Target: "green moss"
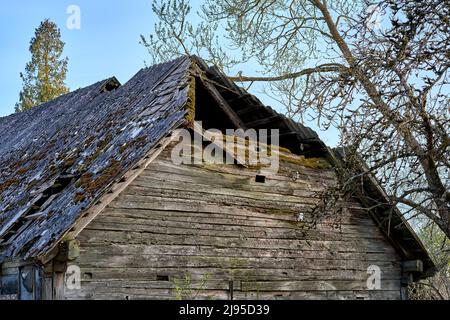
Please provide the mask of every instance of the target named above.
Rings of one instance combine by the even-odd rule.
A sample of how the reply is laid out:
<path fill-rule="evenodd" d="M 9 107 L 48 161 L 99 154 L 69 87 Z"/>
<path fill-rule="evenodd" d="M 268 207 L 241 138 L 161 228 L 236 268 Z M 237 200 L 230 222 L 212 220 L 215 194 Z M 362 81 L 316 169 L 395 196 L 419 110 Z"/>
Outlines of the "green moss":
<path fill-rule="evenodd" d="M 94 135 L 93 137 L 92 135 L 91 137 L 87 138 L 84 143 L 85 147 L 86 148 L 90 147 L 95 139 Z"/>
<path fill-rule="evenodd" d="M 92 180 L 93 175 L 91 175 L 93 174 L 89 172 L 84 174 L 83 174 L 77 182 L 76 185 L 77 188 L 83 187 L 83 188 L 89 184 Z"/>
<path fill-rule="evenodd" d="M 129 144 L 127 143 L 119 147 L 119 152 L 120 154 L 124 153 L 129 146 Z"/>
<path fill-rule="evenodd" d="M 56 172 L 57 168 L 55 165 L 50 165 L 48 169 L 51 174 L 54 174 Z"/>
<path fill-rule="evenodd" d="M 85 194 L 80 192 L 81 193 L 76 193 L 75 197 L 74 199 L 75 203 L 79 203 L 83 202 L 86 198 L 86 195 Z"/>
<path fill-rule="evenodd" d="M 108 133 L 105 138 L 101 140 L 97 146 L 97 150 L 103 151 L 101 150 L 103 150 L 108 146 L 112 139 L 113 138 L 111 133 Z"/>
<path fill-rule="evenodd" d="M 28 169 L 30 168 L 22 168 L 18 170 L 17 173 L 19 175 L 23 175 L 30 170 Z"/>
<path fill-rule="evenodd" d="M 287 148 L 286 148 L 279 146 L 278 148 L 279 152 L 283 152 L 285 153 L 292 154 L 292 152 Z"/>
<path fill-rule="evenodd" d="M 104 151 L 111 141 L 113 137 L 111 133 L 110 132 L 107 136 L 98 143 L 96 149 L 93 154 L 92 154 L 86 158 L 84 162 L 83 167 L 79 168 L 79 172 L 85 168 L 89 167 Z M 90 137 L 85 142 L 86 146 L 91 145 L 95 138 L 96 137 Z"/>
<path fill-rule="evenodd" d="M 93 178 L 93 174 L 89 173 L 84 174 L 76 184 L 76 186 L 83 189 L 86 193 L 91 194 L 95 193 L 99 189 L 103 187 L 107 184 L 121 171 L 122 167 L 120 163 L 117 160 L 113 159 L 110 166 L 104 169 L 100 174 L 94 181 Z"/>
<path fill-rule="evenodd" d="M 69 158 L 65 160 L 64 161 L 62 165 L 63 172 L 64 171 L 68 169 L 74 165 L 76 160 L 74 157 L 70 157 L 72 158 Z"/>
<path fill-rule="evenodd" d="M 13 171 L 15 171 L 23 167 L 26 162 L 25 160 L 20 160 L 10 165 L 9 168 Z"/>
<path fill-rule="evenodd" d="M 37 185 L 39 181 L 35 179 L 33 180 L 32 181 L 28 183 L 27 190 L 29 191 Z"/>
<path fill-rule="evenodd" d="M 259 160 L 257 164 L 249 165 L 247 167 L 248 169 L 258 171 L 256 170 L 260 170 L 264 168 L 267 168 L 271 165 L 267 164 L 262 164 Z"/>
<path fill-rule="evenodd" d="M 295 227 L 299 229 L 303 229 L 302 230 L 307 228 L 307 224 L 305 222 L 301 221 L 288 221 L 288 223 Z"/>
<path fill-rule="evenodd" d="M 275 215 L 294 216 L 295 214 L 295 212 L 291 210 L 277 209 L 270 209 L 270 213 Z"/>
<path fill-rule="evenodd" d="M 35 155 L 31 158 L 31 161 L 34 162 L 34 163 L 43 159 L 46 157 L 46 153 L 45 152 L 41 152 Z"/>
<path fill-rule="evenodd" d="M 23 197 L 17 204 L 18 208 L 19 207 L 26 205 L 28 203 L 29 199 L 28 197 Z"/>
<path fill-rule="evenodd" d="M 194 76 L 190 76 L 188 83 L 189 89 L 188 94 L 188 98 L 185 107 L 187 111 L 185 118 L 187 122 L 189 127 L 192 128 L 194 127 L 195 116 L 196 102 L 196 81 Z"/>
<path fill-rule="evenodd" d="M 147 140 L 145 136 L 141 136 L 141 137 L 135 139 L 119 147 L 119 153 L 122 154 L 128 149 L 132 147 L 136 148 L 137 149 L 144 147 L 147 143 Z"/>
<path fill-rule="evenodd" d="M 303 156 L 295 156 L 293 155 L 289 156 L 284 154 L 280 154 L 280 160 L 283 161 L 303 166 L 308 168 L 317 169 L 331 169 L 332 167 L 331 165 L 326 159 L 322 158 L 306 158 Z"/>

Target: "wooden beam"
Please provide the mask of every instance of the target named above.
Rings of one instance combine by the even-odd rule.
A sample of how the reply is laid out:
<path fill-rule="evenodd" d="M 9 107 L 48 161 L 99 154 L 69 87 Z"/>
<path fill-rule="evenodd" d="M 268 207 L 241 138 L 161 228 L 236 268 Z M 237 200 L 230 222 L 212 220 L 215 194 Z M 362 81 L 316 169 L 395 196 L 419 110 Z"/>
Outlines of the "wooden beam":
<path fill-rule="evenodd" d="M 218 106 L 226 115 L 234 125 L 236 128 L 240 128 L 245 130 L 247 128 L 244 123 L 233 109 L 223 97 L 212 83 L 204 79 L 200 76 L 201 77 L 197 77 L 216 102 Z"/>
<path fill-rule="evenodd" d="M 277 121 L 281 119 L 280 116 L 276 115 L 273 116 L 267 117 L 266 117 L 248 123 L 247 126 L 250 128 L 258 127 L 259 126 L 268 124 L 274 121 Z"/>
<path fill-rule="evenodd" d="M 52 300 L 53 298 L 52 288 L 53 286 L 53 273 L 51 276 L 45 275 L 42 278 L 42 300 Z"/>
<path fill-rule="evenodd" d="M 235 112 L 239 115 L 243 115 L 249 113 L 258 109 L 257 107 L 253 105 L 249 105 L 249 106 L 243 108 Z"/>
<path fill-rule="evenodd" d="M 53 300 L 64 300 L 64 283 L 65 273 L 59 272 L 55 272 L 53 276 Z"/>

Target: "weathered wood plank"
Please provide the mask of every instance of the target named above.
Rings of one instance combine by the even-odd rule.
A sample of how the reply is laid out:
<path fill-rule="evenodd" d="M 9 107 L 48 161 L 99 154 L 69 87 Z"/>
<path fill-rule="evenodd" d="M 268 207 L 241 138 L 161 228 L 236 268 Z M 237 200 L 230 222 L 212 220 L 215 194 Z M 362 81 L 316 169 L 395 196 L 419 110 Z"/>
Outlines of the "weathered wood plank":
<path fill-rule="evenodd" d="M 299 172 L 300 175 L 310 177 L 316 177 L 322 179 L 324 178 L 329 179 L 335 179 L 336 175 L 334 169 L 318 169 L 309 167 L 302 164 L 303 157 L 293 154 L 282 149 L 270 148 L 272 149 L 270 154 L 258 153 L 258 157 L 266 163 L 278 155 L 280 171 L 276 174 L 284 175 L 294 169 Z M 248 140 L 246 142 L 243 138 L 235 137 L 234 141 L 236 148 L 244 152 L 249 150 Z M 170 161 L 171 157 L 171 152 L 173 145 L 164 151 L 159 159 L 161 161 Z M 224 165 L 216 164 L 214 166 L 214 171 L 234 169 L 233 167 L 227 164 Z M 256 168 L 248 167 L 240 170 L 251 171 Z M 193 149 L 198 150 L 197 146 L 193 146 Z M 256 145 L 252 146 L 256 149 Z"/>
<path fill-rule="evenodd" d="M 289 281 L 260 281 L 246 282 L 242 281 L 242 291 L 320 291 L 351 291 L 368 290 L 366 281 L 357 281 L 353 280 L 349 281 L 345 280 L 331 280 L 327 281 L 307 280 L 299 281 L 295 280 Z M 396 280 L 386 280 L 381 282 L 382 290 L 392 291 L 397 290 L 399 291 L 401 286 L 400 281 Z"/>
<path fill-rule="evenodd" d="M 172 204 L 176 206 L 178 211 L 184 211 L 184 207 L 193 208 L 209 207 L 214 212 L 218 212 L 228 209 L 229 212 L 235 212 L 245 207 L 249 210 L 258 212 L 271 213 L 275 215 L 280 214 L 284 215 L 289 214 L 293 215 L 300 212 L 310 212 L 310 206 L 305 204 L 288 205 L 280 206 L 275 205 L 269 201 L 249 201 L 230 198 L 225 200 L 221 203 L 208 201 L 204 199 L 195 200 L 186 198 L 179 198 L 175 194 L 173 198 L 168 198 L 164 196 L 153 196 L 149 195 L 145 196 L 135 196 L 121 195 L 117 203 L 110 205 L 110 207 L 116 208 L 139 209 L 165 209 Z M 233 202 L 229 204 L 227 201 Z M 195 209 L 195 211 L 199 211 L 199 209 Z"/>
<path fill-rule="evenodd" d="M 192 222 L 206 221 L 214 224 L 233 225 L 237 224 L 245 226 L 261 226 L 286 228 L 288 224 L 296 223 L 298 212 L 292 211 L 281 211 L 273 210 L 264 212 L 242 208 L 237 209 L 232 207 L 218 207 L 212 204 L 193 203 L 187 202 L 185 206 L 181 205 L 176 201 L 168 200 L 164 203 L 160 201 L 149 202 L 128 206 L 125 202 L 109 207 L 104 213 L 102 217 L 134 218 L 144 220 L 161 219 L 169 221 Z M 353 227 L 362 233 L 366 232 L 370 229 L 377 232 L 374 228 L 374 224 L 365 214 L 352 216 L 344 215 L 337 217 L 327 217 L 319 226 L 331 228 L 335 228 L 336 218 L 339 218 L 340 225 L 344 230 L 348 227 Z M 308 218 L 307 213 L 304 218 Z"/>
<path fill-rule="evenodd" d="M 212 233 L 227 236 L 232 236 L 247 235 L 250 237 L 262 238 L 260 237 L 290 239 L 315 239 L 319 238 L 331 240 L 335 240 L 347 238 L 358 238 L 383 239 L 382 235 L 369 228 L 357 228 L 353 225 L 347 225 L 343 226 L 339 229 L 333 229 L 332 226 L 321 226 L 318 228 L 306 230 L 300 226 L 296 226 L 295 222 L 289 223 L 281 224 L 274 228 L 270 224 L 258 225 L 253 224 L 243 225 L 236 222 L 232 224 L 217 223 L 213 223 L 205 219 L 200 223 L 195 223 L 195 221 L 175 221 L 169 220 L 164 217 L 156 218 L 150 217 L 146 219 L 136 218 L 113 217 L 107 215 L 100 221 L 93 222 L 88 229 L 119 231 L 150 231 L 154 229 L 171 231 L 174 234 L 199 234 L 208 235 Z"/>
<path fill-rule="evenodd" d="M 217 205 L 228 206 L 239 206 L 255 208 L 260 208 L 264 210 L 279 208 L 281 210 L 293 210 L 307 212 L 311 209 L 311 205 L 317 204 L 317 200 L 309 198 L 298 198 L 298 201 L 293 203 L 278 201 L 270 201 L 270 198 L 261 198 L 239 197 L 217 194 L 194 192 L 179 192 L 181 191 L 166 189 L 168 190 L 158 189 L 154 189 L 144 189 L 133 195 L 124 193 L 119 197 L 125 201 L 132 203 L 139 203 L 148 201 L 148 197 L 164 200 L 165 199 L 175 199 L 186 200 L 193 202 L 213 203 Z M 129 191 L 131 194 L 132 190 Z"/>
<path fill-rule="evenodd" d="M 53 298 L 53 279 L 52 277 L 44 276 L 42 279 L 42 299 L 45 300 L 52 300 Z"/>
<path fill-rule="evenodd" d="M 112 255 L 90 252 L 85 252 L 80 262 L 85 266 L 94 267 L 133 267 L 146 266 L 154 268 L 174 267 L 187 268 L 195 267 L 204 268 L 256 268 L 293 269 L 298 270 L 303 269 L 324 270 L 335 269 L 368 271 L 366 270 L 371 264 L 370 262 L 357 260 L 315 259 L 297 257 L 293 258 L 277 257 L 237 257 L 193 255 L 188 256 L 180 255 L 136 255 L 132 254 L 128 255 Z M 393 262 L 379 262 L 377 265 L 381 268 L 389 269 L 396 268 L 399 272 L 400 268 Z M 101 261 L 90 262 L 96 258 Z"/>
<path fill-rule="evenodd" d="M 177 193 L 184 193 L 192 199 L 197 197 L 192 198 L 190 190 L 195 190 L 198 196 L 207 197 L 227 196 L 234 197 L 262 200 L 269 198 L 273 199 L 273 201 L 293 203 L 309 203 L 313 204 L 317 203 L 318 199 L 314 197 L 314 193 L 306 190 L 292 190 L 292 195 L 278 194 L 274 190 L 271 192 L 255 191 L 245 190 L 241 188 L 227 188 L 215 187 L 213 190 L 210 186 L 191 183 L 182 184 L 157 181 L 139 181 L 128 188 L 124 194 L 131 195 L 142 195 L 153 194 L 152 191 L 166 192 L 173 191 Z"/>
<path fill-rule="evenodd" d="M 339 251 L 345 247 L 346 251 L 361 252 L 377 252 L 381 253 L 388 252 L 395 252 L 392 248 L 388 247 L 386 243 L 362 239 L 352 240 L 351 239 L 331 241 L 324 240 L 320 241 L 313 241 L 297 239 L 278 239 L 256 238 L 234 237 L 206 236 L 202 235 L 196 236 L 191 236 L 159 233 L 157 232 L 135 232 L 113 231 L 105 231 L 86 229 L 82 236 L 80 234 L 80 241 L 87 241 L 92 243 L 107 244 L 113 243 L 122 244 L 137 244 L 141 243 L 152 244 L 164 244 L 195 245 L 207 245 L 214 243 L 216 247 L 247 248 L 263 247 L 270 249 L 322 250 Z"/>
<path fill-rule="evenodd" d="M 82 249 L 82 256 L 78 261 L 82 261 L 85 252 L 90 252 L 94 254 L 98 254 L 115 255 L 119 256 L 124 255 L 143 255 L 198 256 L 238 257 L 242 258 L 249 257 L 259 258 L 257 257 L 285 258 L 300 258 L 316 260 L 320 259 L 354 261 L 359 261 L 371 263 L 376 261 L 383 262 L 389 262 L 396 261 L 396 255 L 392 252 L 379 253 L 365 252 L 344 251 L 346 247 L 337 252 L 331 252 L 328 250 L 308 250 L 286 249 L 269 249 L 260 247 L 250 248 L 220 248 L 209 245 L 178 245 L 174 244 L 162 245 L 128 244 L 86 244 Z"/>
<path fill-rule="evenodd" d="M 338 270 L 330 269 L 313 269 L 303 268 L 299 269 L 245 268 L 240 267 L 232 268 L 198 268 L 168 267 L 159 268 L 151 267 L 129 267 L 109 268 L 88 266 L 84 266 L 82 277 L 83 281 L 107 281 L 111 280 L 120 281 L 125 280 L 156 281 L 158 277 L 165 276 L 171 280 L 176 279 L 182 279 L 187 275 L 193 280 L 202 281 L 207 275 L 209 280 L 241 280 L 248 281 L 253 280 L 262 281 L 283 280 L 287 281 L 292 280 L 355 280 L 366 281 L 369 275 L 366 270 L 343 269 Z M 398 268 L 385 265 L 381 276 L 382 280 L 393 280 L 400 281 Z"/>
<path fill-rule="evenodd" d="M 399 299 L 399 290 L 379 290 L 369 291 L 365 290 L 349 291 L 321 290 L 323 291 L 242 291 L 236 290 L 233 294 L 235 299 L 240 300 L 269 299 L 296 299 L 294 300 L 302 299 L 325 300 L 325 299 L 342 300 L 362 298 L 368 300 L 377 300 L 381 299 L 390 300 L 394 300 Z M 143 288 L 133 288 L 121 287 L 108 288 L 101 286 L 87 285 L 81 290 L 71 293 L 71 297 L 77 299 L 104 299 L 135 300 L 152 298 L 161 300 L 166 299 L 174 299 L 178 296 L 173 289 L 161 289 L 153 288 L 149 289 Z M 207 290 L 195 291 L 190 298 L 195 299 L 200 299 L 229 300 L 229 291 L 225 290 Z"/>
<path fill-rule="evenodd" d="M 321 230 L 317 229 L 303 230 L 301 227 L 297 228 L 268 228 L 265 230 L 261 228 L 242 227 L 237 225 L 231 226 L 225 226 L 209 224 L 203 224 L 197 227 L 193 224 L 179 225 L 175 226 L 167 221 L 153 221 L 153 223 L 143 223 L 136 225 L 129 223 L 125 223 L 117 221 L 113 222 L 104 221 L 106 222 L 97 222 L 92 224 L 89 229 L 95 230 L 116 231 L 128 231 L 141 232 L 158 233 L 180 235 L 189 235 L 193 236 L 202 235 L 206 236 L 213 235 L 218 235 L 224 237 L 266 238 L 267 239 L 292 239 L 315 240 L 326 239 L 329 241 L 336 241 L 348 239 L 354 240 L 357 239 L 377 239 L 383 242 L 383 237 L 377 233 L 370 234 L 370 232 L 362 236 L 357 233 L 332 232 L 331 230 Z"/>
<path fill-rule="evenodd" d="M 80 290 L 76 290 L 73 294 L 72 298 L 93 299 L 119 299 L 129 300 L 136 299 L 176 299 L 177 295 L 174 289 L 156 288 L 128 288 L 120 285 L 116 287 L 106 287 L 103 285 L 98 286 L 94 285 L 86 285 Z M 197 295 L 192 299 L 209 299 L 225 300 L 229 299 L 229 291 L 213 290 L 203 290 L 194 293 Z"/>
<path fill-rule="evenodd" d="M 205 170 L 204 165 L 189 165 L 175 166 L 167 161 L 159 161 L 154 163 L 152 169 L 145 170 L 140 177 L 140 181 L 150 177 L 162 178 L 172 175 L 172 179 L 180 179 L 178 180 L 188 179 L 199 182 L 209 179 L 217 182 L 218 186 L 225 185 L 229 185 L 233 183 L 240 186 L 245 185 L 253 186 L 255 183 L 254 179 L 259 170 L 242 169 L 239 173 L 227 171 L 213 170 L 209 169 Z M 312 191 L 320 191 L 326 185 L 334 183 L 334 177 L 329 180 L 318 180 L 310 176 L 299 173 L 296 170 L 295 180 L 292 176 L 292 172 L 283 175 L 279 174 L 272 174 L 267 176 L 268 178 L 263 187 L 291 187 L 301 189 L 308 185 L 316 189 Z"/>
<path fill-rule="evenodd" d="M 144 176 L 147 174 L 151 174 L 151 171 L 162 171 L 182 174 L 183 172 L 189 175 L 199 175 L 204 177 L 208 175 L 213 178 L 227 178 L 227 174 L 230 179 L 235 179 L 238 177 L 254 177 L 258 170 L 231 165 L 209 164 L 205 164 L 199 165 L 195 164 L 185 165 L 176 165 L 170 161 L 170 156 L 166 159 L 159 158 L 150 165 L 143 174 Z M 312 170 L 307 173 L 305 172 L 306 168 L 298 166 L 299 179 L 297 180 L 299 183 L 310 182 L 322 183 L 326 185 L 334 184 L 336 177 L 333 170 L 320 170 L 320 173 Z M 268 175 L 268 179 L 273 180 L 293 182 L 291 175 L 290 177 L 291 170 L 288 172 L 279 172 Z"/>
<path fill-rule="evenodd" d="M 218 179 L 214 180 L 215 184 L 215 188 L 225 188 L 233 190 L 247 190 L 255 192 L 264 192 L 272 194 L 285 195 L 296 195 L 297 192 L 306 195 L 313 195 L 315 192 L 323 190 L 323 187 L 315 186 L 311 183 L 288 182 L 270 181 L 270 180 L 263 184 L 255 182 L 255 176 L 251 177 L 237 177 L 233 180 L 229 179 Z M 164 183 L 165 186 L 175 185 L 176 186 L 188 186 L 211 187 L 211 177 L 202 177 L 183 174 L 175 174 L 171 172 L 156 171 L 152 171 L 151 174 L 142 175 L 136 180 L 134 185 L 142 185 L 140 186 L 159 184 Z"/>
<path fill-rule="evenodd" d="M 64 300 L 65 296 L 65 285 L 64 281 L 65 277 L 65 274 L 61 272 L 55 272 L 53 275 L 53 282 L 52 280 L 53 288 L 53 300 Z"/>
<path fill-rule="evenodd" d="M 366 300 L 399 300 L 399 290 L 389 291 L 384 290 L 380 291 L 366 291 L 360 290 L 362 291 L 285 291 L 257 292 L 235 292 L 235 298 L 245 300 L 264 299 L 287 300 L 300 300 L 304 299 L 313 300 L 343 300 L 363 298 Z"/>

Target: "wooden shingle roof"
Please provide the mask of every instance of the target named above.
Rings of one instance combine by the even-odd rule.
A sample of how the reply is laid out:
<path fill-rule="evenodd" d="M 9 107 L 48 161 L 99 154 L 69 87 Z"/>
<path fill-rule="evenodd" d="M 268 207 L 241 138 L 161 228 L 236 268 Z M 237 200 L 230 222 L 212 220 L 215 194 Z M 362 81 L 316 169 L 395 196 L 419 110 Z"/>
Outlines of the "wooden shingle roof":
<path fill-rule="evenodd" d="M 141 70 L 122 87 L 114 77 L 60 97 L 26 112 L 0 118 L 0 263 L 11 257 L 29 258 L 38 256 L 50 248 L 78 218 L 81 212 L 91 205 L 115 180 L 128 170 L 152 148 L 167 132 L 183 123 L 186 111 L 183 107 L 187 101 L 189 58 L 185 57 L 173 61 Z"/>

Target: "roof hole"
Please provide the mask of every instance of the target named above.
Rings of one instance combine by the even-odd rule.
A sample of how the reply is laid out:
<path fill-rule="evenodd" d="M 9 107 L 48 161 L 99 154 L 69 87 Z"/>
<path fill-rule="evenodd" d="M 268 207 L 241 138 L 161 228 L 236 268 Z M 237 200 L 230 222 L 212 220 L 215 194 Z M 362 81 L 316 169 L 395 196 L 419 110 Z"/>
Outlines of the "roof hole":
<path fill-rule="evenodd" d="M 49 188 L 42 192 L 42 196 L 28 208 L 27 212 L 25 213 L 13 223 L 7 231 L 3 234 L 0 242 L 4 243 L 8 243 L 13 240 L 15 235 L 19 233 L 26 223 L 30 223 L 28 219 L 41 217 L 38 213 L 40 213 L 48 207 L 49 203 L 73 181 L 74 177 L 58 177 L 55 181 Z"/>

